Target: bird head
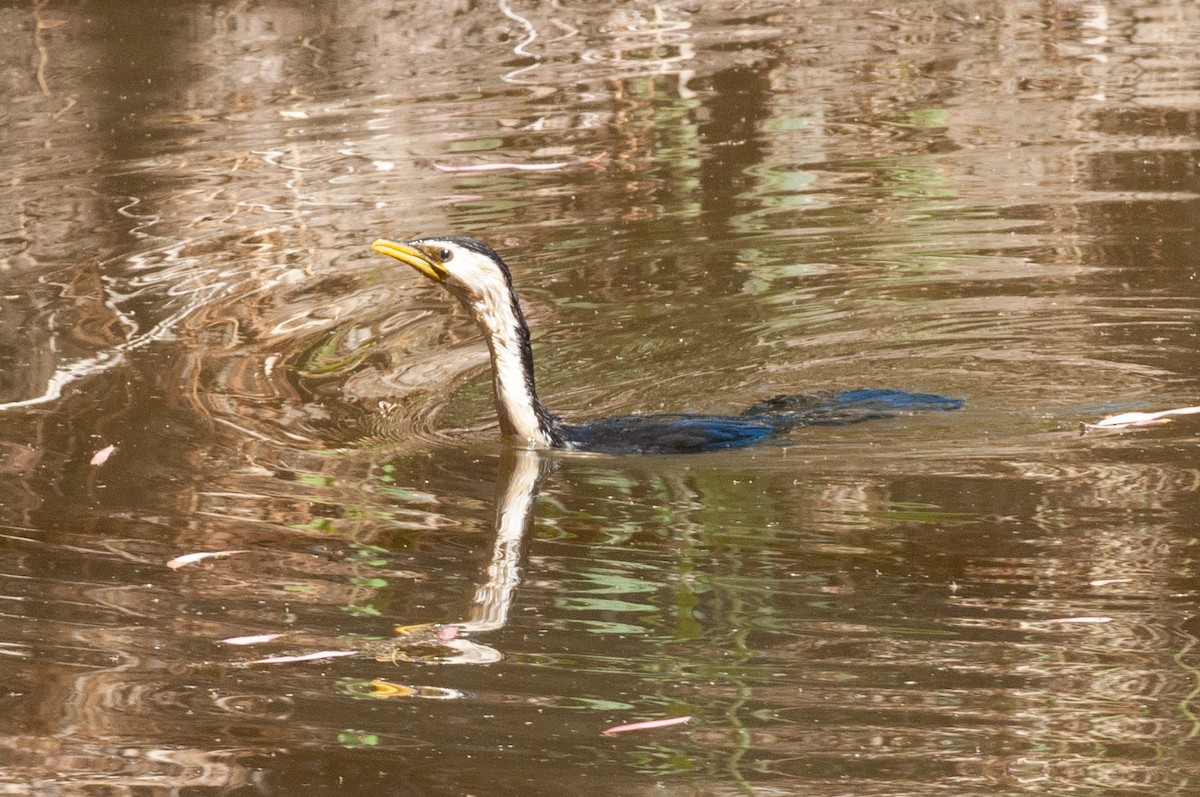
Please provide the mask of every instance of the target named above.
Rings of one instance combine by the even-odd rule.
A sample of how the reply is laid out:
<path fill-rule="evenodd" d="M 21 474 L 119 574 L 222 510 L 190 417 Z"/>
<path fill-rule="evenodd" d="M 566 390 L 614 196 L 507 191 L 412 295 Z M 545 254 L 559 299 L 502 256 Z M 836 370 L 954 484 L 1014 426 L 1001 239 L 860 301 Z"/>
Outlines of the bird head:
<path fill-rule="evenodd" d="M 421 238 L 403 242 L 376 240 L 371 244 L 372 251 L 398 259 L 449 290 L 470 313 L 486 338 L 491 356 L 497 411 L 502 433 L 525 448 L 552 448 L 564 445 L 559 429 L 560 423 L 539 401 L 536 394 L 530 333 L 512 284 L 511 274 L 499 255 L 486 244 L 470 238 L 451 236 Z"/>
<path fill-rule="evenodd" d="M 431 237 L 399 242 L 382 239 L 374 241 L 371 246 L 373 251 L 392 257 L 412 267 L 425 276 L 442 285 L 466 304 L 503 296 L 510 296 L 513 292 L 510 272 L 498 254 L 486 244 L 471 238 L 452 236 L 448 237 Z"/>

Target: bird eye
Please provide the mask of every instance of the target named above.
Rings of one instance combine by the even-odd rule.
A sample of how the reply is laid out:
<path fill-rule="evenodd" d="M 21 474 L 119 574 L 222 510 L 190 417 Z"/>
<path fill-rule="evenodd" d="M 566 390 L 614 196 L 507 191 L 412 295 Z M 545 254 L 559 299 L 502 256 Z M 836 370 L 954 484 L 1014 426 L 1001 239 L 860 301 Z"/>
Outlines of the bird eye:
<path fill-rule="evenodd" d="M 438 257 L 443 263 L 451 260 L 453 256 L 453 252 L 447 248 L 441 248 L 438 253 Z"/>

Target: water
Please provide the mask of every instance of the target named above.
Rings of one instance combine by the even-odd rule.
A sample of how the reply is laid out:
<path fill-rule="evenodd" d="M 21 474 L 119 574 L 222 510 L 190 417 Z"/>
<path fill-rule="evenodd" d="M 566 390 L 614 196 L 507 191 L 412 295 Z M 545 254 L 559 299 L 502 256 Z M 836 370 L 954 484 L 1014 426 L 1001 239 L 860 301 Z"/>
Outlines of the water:
<path fill-rule="evenodd" d="M 7 41 L 0 206 L 0 516 L 3 790 L 16 794 L 1153 794 L 1194 792 L 1197 776 L 1197 415 L 1150 427 L 1079 433 L 1106 415 L 1198 405 L 1196 273 L 1200 9 L 1189 3 L 421 4 L 52 3 L 0 10 Z M 962 396 L 963 411 L 795 432 L 783 444 L 690 458 L 515 455 L 497 442 L 484 349 L 471 322 L 437 286 L 367 249 L 370 240 L 441 232 L 477 235 L 507 256 L 532 323 L 542 398 L 572 422 L 630 412 L 733 412 L 773 394 L 873 386 Z M 604 736 L 616 724 L 686 716 L 689 723 Z"/>

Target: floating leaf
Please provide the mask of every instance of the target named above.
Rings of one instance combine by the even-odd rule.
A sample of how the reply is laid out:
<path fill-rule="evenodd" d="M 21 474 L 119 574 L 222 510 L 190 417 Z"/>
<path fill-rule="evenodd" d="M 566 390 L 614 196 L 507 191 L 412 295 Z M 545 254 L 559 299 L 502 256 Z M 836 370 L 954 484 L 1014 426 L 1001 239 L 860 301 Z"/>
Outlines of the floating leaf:
<path fill-rule="evenodd" d="M 263 664 L 280 664 L 313 661 L 355 655 L 355 651 L 348 651 L 326 650 L 305 654 L 286 656 L 274 656 L 245 662 L 250 665 Z"/>
<path fill-rule="evenodd" d="M 237 550 L 198 552 L 179 556 L 167 562 L 167 566 L 171 569 L 178 569 L 184 566 L 198 562 L 208 558 L 223 557 L 241 553 L 249 553 L 248 550 L 237 549 Z"/>
<path fill-rule="evenodd" d="M 368 685 L 372 697 L 384 698 L 397 697 L 406 697 L 415 695 L 417 690 L 410 686 L 399 684 L 383 679 L 374 679 Z"/>
<path fill-rule="evenodd" d="M 288 635 L 287 633 L 271 633 L 267 634 L 253 635 L 227 638 L 219 641 L 221 644 L 234 645 L 250 645 L 267 643 Z"/>
<path fill-rule="evenodd" d="M 1083 423 L 1084 428 L 1105 429 L 1116 429 L 1169 423 L 1173 416 L 1187 415 L 1200 413 L 1200 406 L 1190 406 L 1155 412 L 1130 412 L 1106 417 L 1094 423 Z"/>
<path fill-rule="evenodd" d="M 612 735 L 632 731 L 661 728 L 689 722 L 693 718 L 690 716 L 680 716 L 675 717 L 638 722 L 611 727 L 602 732 L 605 735 Z"/>
<path fill-rule="evenodd" d="M 115 445 L 109 445 L 95 452 L 91 458 L 89 464 L 93 466 L 99 466 L 104 464 L 115 451 L 116 449 Z"/>

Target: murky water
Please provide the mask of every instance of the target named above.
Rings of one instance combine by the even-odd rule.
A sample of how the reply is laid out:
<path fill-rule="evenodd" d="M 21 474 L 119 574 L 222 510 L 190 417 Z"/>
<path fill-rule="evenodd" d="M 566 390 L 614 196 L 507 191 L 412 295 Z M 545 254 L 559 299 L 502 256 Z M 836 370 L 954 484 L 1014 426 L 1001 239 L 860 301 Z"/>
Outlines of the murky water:
<path fill-rule="evenodd" d="M 0 540 L 1 782 L 9 794 L 577 794 L 931 795 L 1192 793 L 1200 776 L 1197 415 L 1117 432 L 1079 432 L 1107 415 L 1200 405 L 1196 270 L 1200 241 L 1200 6 L 1187 2 L 842 3 L 106 3 L 49 1 L 0 8 L 4 38 L 0 214 Z M 819 388 L 891 387 L 963 397 L 963 411 L 796 432 L 783 444 L 690 458 L 549 456 L 505 451 L 496 439 L 485 350 L 471 321 L 437 286 L 367 249 L 370 240 L 440 232 L 480 236 L 507 256 L 532 324 L 542 398 L 572 421 L 640 411 L 734 412 L 764 397 Z M 616 724 L 687 716 L 689 723 L 603 735 Z"/>

